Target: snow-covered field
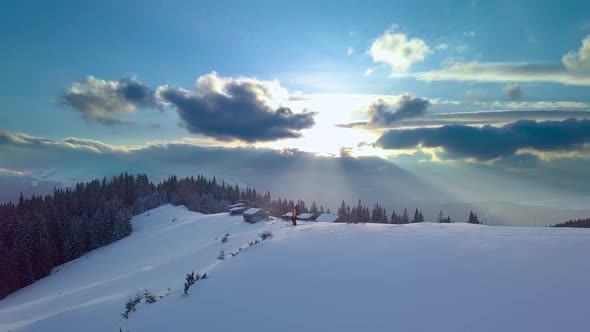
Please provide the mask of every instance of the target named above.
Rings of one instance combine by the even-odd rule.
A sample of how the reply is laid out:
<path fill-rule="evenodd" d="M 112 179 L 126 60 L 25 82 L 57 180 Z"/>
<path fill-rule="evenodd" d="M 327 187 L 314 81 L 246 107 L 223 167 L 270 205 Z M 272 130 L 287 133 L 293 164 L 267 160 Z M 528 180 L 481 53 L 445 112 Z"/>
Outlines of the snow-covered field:
<path fill-rule="evenodd" d="M 491 227 L 463 224 L 360 225 L 313 223 L 293 227 L 279 220 L 251 225 L 227 214 L 205 215 L 190 212 L 182 207 L 165 206 L 133 218 L 134 231 L 131 236 L 59 267 L 48 277 L 9 296 L 0 302 L 0 331 L 138 331 L 438 331 L 588 331 L 590 327 L 590 258 L 590 230 L 575 229 Z M 164 297 L 154 304 L 141 303 L 126 321 L 121 317 L 127 298 L 145 289 Z M 254 240 L 265 230 L 271 230 L 274 236 L 233 257 L 229 256 L 223 261 L 216 259 L 220 251 L 232 252 Z M 190 289 L 188 298 L 182 293 L 185 274 L 191 271 L 208 273 L 209 278 L 198 282 Z M 224 244 L 221 239 L 226 232 L 231 235 Z"/>

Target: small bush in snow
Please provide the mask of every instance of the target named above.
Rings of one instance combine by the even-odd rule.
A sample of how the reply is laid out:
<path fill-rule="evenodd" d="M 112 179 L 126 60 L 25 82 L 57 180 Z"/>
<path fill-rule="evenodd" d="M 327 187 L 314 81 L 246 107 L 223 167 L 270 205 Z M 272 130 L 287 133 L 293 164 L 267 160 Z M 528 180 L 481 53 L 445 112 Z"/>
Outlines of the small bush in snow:
<path fill-rule="evenodd" d="M 136 305 L 140 303 L 142 298 L 140 294 L 136 294 L 135 297 L 129 299 L 126 304 L 125 307 L 125 312 L 121 315 L 126 319 L 128 319 L 130 313 L 136 311 Z"/>
<path fill-rule="evenodd" d="M 265 240 L 272 237 L 273 235 L 271 231 L 266 231 L 260 234 L 260 238 L 263 240 Z"/>
<path fill-rule="evenodd" d="M 196 282 L 198 277 L 199 277 L 198 272 L 196 276 L 195 275 L 194 271 L 189 274 L 186 275 L 185 279 L 184 288 L 184 292 L 187 297 L 188 295 L 188 291 L 192 285 Z"/>
<path fill-rule="evenodd" d="M 221 241 L 223 242 L 221 243 L 226 243 L 228 241 L 229 237 L 230 234 L 228 233 L 226 233 L 224 237 L 223 237 Z"/>
<path fill-rule="evenodd" d="M 151 304 L 157 302 L 157 299 L 155 295 L 150 292 L 146 289 L 142 295 L 145 300 L 146 303 Z"/>
<path fill-rule="evenodd" d="M 195 274 L 194 271 L 189 274 L 186 275 L 184 287 L 184 292 L 187 297 L 188 295 L 188 291 L 193 284 L 202 279 L 207 279 L 207 274 L 205 273 L 202 275 L 198 274 L 200 273 Z"/>
<path fill-rule="evenodd" d="M 225 258 L 225 254 L 223 250 L 221 251 L 220 252 L 220 253 L 217 258 L 219 260 L 224 260 Z"/>

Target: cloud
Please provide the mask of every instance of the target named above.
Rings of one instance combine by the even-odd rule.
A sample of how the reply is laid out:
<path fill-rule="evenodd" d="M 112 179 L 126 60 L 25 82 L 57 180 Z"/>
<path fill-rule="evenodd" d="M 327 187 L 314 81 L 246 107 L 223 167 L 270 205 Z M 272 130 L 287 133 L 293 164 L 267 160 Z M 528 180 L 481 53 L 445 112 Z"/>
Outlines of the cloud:
<path fill-rule="evenodd" d="M 296 138 L 301 136 L 300 131 L 314 126 L 314 112 L 295 113 L 290 109 L 280 105 L 289 99 L 288 91 L 281 87 L 278 82 L 260 81 L 253 78 L 238 77 L 240 78 L 220 77 L 214 72 L 200 77 L 197 81 L 196 90 L 190 91 L 185 89 L 162 86 L 158 88 L 158 97 L 176 109 L 183 123 L 191 133 L 206 135 L 221 141 L 238 140 L 246 142 L 254 142 L 271 141 L 287 138 Z"/>
<path fill-rule="evenodd" d="M 590 74 L 590 34 L 582 41 L 582 45 L 578 51 L 571 51 L 562 57 L 562 61 L 566 69 L 573 72 L 578 71 L 586 74 Z"/>
<path fill-rule="evenodd" d="M 352 47 L 348 47 L 347 52 L 347 56 L 349 56 L 353 55 L 355 51 Z"/>
<path fill-rule="evenodd" d="M 159 142 L 134 146 L 111 145 L 96 141 L 80 138 L 71 138 L 60 140 L 38 138 L 34 140 L 22 140 L 17 137 L 32 137 L 24 134 L 1 133 L 3 138 L 9 137 L 9 140 L 0 140 L 0 155 L 7 156 L 0 161 L 0 169 L 15 169 L 37 177 L 50 172 L 52 179 L 68 184 L 79 180 L 114 175 L 121 172 L 145 173 L 154 179 L 162 179 L 173 173 L 179 176 L 193 175 L 200 173 L 210 176 L 217 176 L 218 180 L 241 179 L 260 189 L 272 189 L 274 195 L 287 195 L 294 198 L 298 195 L 321 192 L 327 198 L 321 202 L 331 202 L 335 204 L 350 195 L 353 200 L 355 193 L 346 191 L 348 178 L 357 187 L 370 183 L 412 183 L 421 187 L 423 193 L 434 193 L 438 190 L 423 184 L 415 176 L 380 158 L 373 157 L 343 158 L 326 157 L 293 149 L 276 150 L 244 147 L 230 148 L 218 146 L 207 147 L 181 141 Z M 286 177 L 297 179 L 307 177 L 315 180 L 303 187 L 298 181 L 282 181 Z M 333 197 L 334 190 L 344 193 L 345 196 Z M 345 148 L 343 152 L 345 156 L 349 150 Z M 38 145 L 33 141 L 43 141 Z"/>
<path fill-rule="evenodd" d="M 440 51 L 448 49 L 449 45 L 448 44 L 443 42 L 444 43 L 441 43 L 435 46 L 435 50 L 442 50 Z"/>
<path fill-rule="evenodd" d="M 352 157 L 353 148 L 349 147 L 341 147 L 339 156 L 343 158 L 349 157 Z"/>
<path fill-rule="evenodd" d="M 488 101 L 489 97 L 486 91 L 479 89 L 469 89 L 464 93 L 463 100 L 468 102 L 483 101 Z"/>
<path fill-rule="evenodd" d="M 373 41 L 368 51 L 368 53 L 372 58 L 375 63 L 384 63 L 390 65 L 394 72 L 405 72 L 413 64 L 424 60 L 427 54 L 431 52 L 430 48 L 422 39 L 414 38 L 409 39 L 405 34 L 390 29 Z"/>
<path fill-rule="evenodd" d="M 590 111 L 586 110 L 528 110 L 517 110 L 489 111 L 467 112 L 437 113 L 430 112 L 420 117 L 407 119 L 402 120 L 389 126 L 391 129 L 395 128 L 400 129 L 422 127 L 437 127 L 454 124 L 463 125 L 474 125 L 479 126 L 488 124 L 501 125 L 524 119 L 530 120 L 541 121 L 551 120 L 558 121 L 564 120 L 569 118 L 584 119 L 590 119 Z M 367 127 L 366 121 L 336 125 L 339 127 L 346 128 Z M 434 110 L 435 105 L 430 107 Z"/>
<path fill-rule="evenodd" d="M 373 75 L 375 71 L 373 68 L 369 68 L 365 70 L 364 75 L 365 77 L 369 77 Z"/>
<path fill-rule="evenodd" d="M 469 37 L 474 37 L 476 36 L 476 32 L 472 30 L 468 31 L 463 32 L 463 35 Z"/>
<path fill-rule="evenodd" d="M 562 121 L 549 121 L 539 122 L 528 120 L 521 120 L 499 127 L 495 127 L 488 125 L 481 127 L 474 127 L 462 125 L 448 125 L 436 128 L 424 128 L 400 130 L 391 130 L 385 133 L 375 142 L 375 146 L 385 149 L 434 148 L 442 148 L 445 152 L 444 158 L 450 159 L 473 158 L 477 160 L 484 161 L 512 155 L 522 149 L 531 149 L 541 151 L 556 151 L 580 149 L 583 145 L 590 142 L 590 120 L 567 119 Z"/>
<path fill-rule="evenodd" d="M 88 76 L 84 82 L 75 82 L 61 97 L 59 101 L 62 104 L 70 107 L 81 114 L 86 119 L 92 121 L 96 121 L 106 125 L 125 124 L 118 117 L 124 114 L 132 113 L 138 108 L 157 108 L 154 92 L 135 78 L 127 78 L 116 81 L 110 81 L 98 79 L 92 76 Z"/>
<path fill-rule="evenodd" d="M 503 91 L 507 98 L 511 100 L 519 100 L 523 97 L 523 93 L 519 85 L 513 84 L 509 85 L 508 85 L 503 88 Z"/>
<path fill-rule="evenodd" d="M 385 99 L 380 99 L 374 102 L 368 107 L 367 112 L 370 117 L 370 125 L 374 127 L 386 127 L 401 120 L 420 116 L 424 114 L 431 103 L 426 99 L 415 97 L 409 94 L 404 94 L 396 102 L 392 102 Z"/>
<path fill-rule="evenodd" d="M 409 76 L 426 81 L 471 81 L 494 82 L 543 82 L 558 83 L 567 85 L 590 86 L 590 35 L 582 41 L 582 45 L 578 51 L 571 51 L 562 57 L 562 63 L 527 63 L 505 62 L 466 62 L 454 63 L 449 67 L 439 70 L 421 72 L 408 74 L 402 73 L 395 74 L 398 76 Z"/>

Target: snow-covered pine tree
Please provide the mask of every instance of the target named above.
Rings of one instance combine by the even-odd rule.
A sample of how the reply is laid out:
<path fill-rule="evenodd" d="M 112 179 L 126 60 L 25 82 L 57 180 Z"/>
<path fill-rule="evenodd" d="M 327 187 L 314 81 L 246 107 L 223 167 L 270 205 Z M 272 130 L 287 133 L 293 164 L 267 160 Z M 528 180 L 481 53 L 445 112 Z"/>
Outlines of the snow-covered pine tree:
<path fill-rule="evenodd" d="M 410 222 L 409 217 L 407 210 L 408 209 L 404 209 L 403 216 L 402 214 L 401 220 L 401 224 L 408 224 Z"/>

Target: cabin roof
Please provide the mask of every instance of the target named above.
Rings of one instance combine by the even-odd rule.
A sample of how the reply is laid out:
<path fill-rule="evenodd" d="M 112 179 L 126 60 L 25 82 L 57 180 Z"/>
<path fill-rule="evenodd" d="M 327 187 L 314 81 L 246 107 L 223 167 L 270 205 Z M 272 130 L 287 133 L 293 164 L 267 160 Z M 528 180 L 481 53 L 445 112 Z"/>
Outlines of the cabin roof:
<path fill-rule="evenodd" d="M 251 208 L 247 210 L 242 214 L 250 215 L 251 213 L 251 215 L 255 214 L 263 209 L 260 208 Z"/>
<path fill-rule="evenodd" d="M 324 213 L 322 214 L 316 218 L 316 222 L 335 222 L 339 217 L 338 215 L 332 214 Z"/>

